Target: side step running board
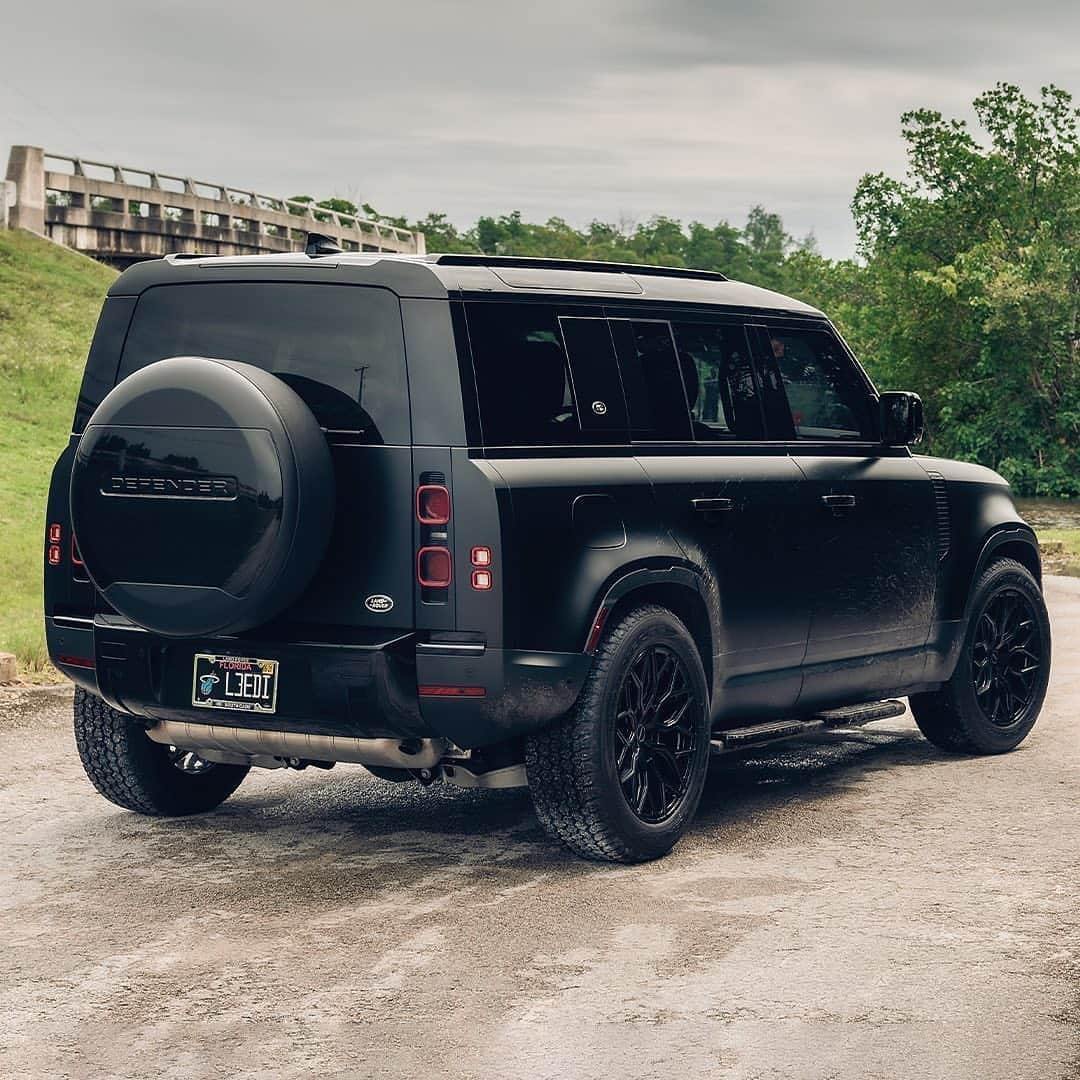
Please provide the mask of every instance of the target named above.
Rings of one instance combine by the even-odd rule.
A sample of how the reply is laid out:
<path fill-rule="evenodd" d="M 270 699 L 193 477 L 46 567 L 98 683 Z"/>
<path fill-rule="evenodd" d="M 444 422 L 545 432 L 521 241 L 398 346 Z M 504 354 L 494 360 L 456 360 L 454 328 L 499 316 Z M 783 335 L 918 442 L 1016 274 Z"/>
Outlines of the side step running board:
<path fill-rule="evenodd" d="M 871 722 L 901 716 L 906 710 L 904 703 L 895 699 L 849 706 L 821 712 L 802 718 L 767 722 L 716 733 L 711 741 L 712 754 L 721 754 L 826 730 L 861 726 Z"/>

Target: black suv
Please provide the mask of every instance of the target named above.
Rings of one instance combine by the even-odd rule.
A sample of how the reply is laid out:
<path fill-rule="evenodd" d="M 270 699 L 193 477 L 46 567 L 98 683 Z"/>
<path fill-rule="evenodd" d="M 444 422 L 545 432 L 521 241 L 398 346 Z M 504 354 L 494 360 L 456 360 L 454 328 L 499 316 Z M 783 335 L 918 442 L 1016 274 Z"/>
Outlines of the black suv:
<path fill-rule="evenodd" d="M 317 241 L 302 255 L 217 258 L 174 256 L 129 268 L 110 289 L 90 351 L 70 442 L 53 472 L 45 539 L 46 623 L 51 660 L 77 683 L 74 732 L 89 779 L 112 802 L 147 815 L 208 811 L 235 790 L 251 765 L 300 768 L 355 761 L 382 778 L 490 787 L 528 785 L 544 829 L 583 856 L 627 862 L 659 857 L 674 844 L 698 806 L 710 755 L 900 714 L 907 694 L 922 732 L 945 750 L 986 754 L 1013 749 L 1032 728 L 1046 691 L 1051 649 L 1035 535 L 1017 514 L 1006 483 L 988 468 L 911 455 L 922 429 L 918 396 L 877 392 L 828 319 L 809 305 L 711 273 L 627 265 L 454 255 L 415 257 L 340 253 Z"/>

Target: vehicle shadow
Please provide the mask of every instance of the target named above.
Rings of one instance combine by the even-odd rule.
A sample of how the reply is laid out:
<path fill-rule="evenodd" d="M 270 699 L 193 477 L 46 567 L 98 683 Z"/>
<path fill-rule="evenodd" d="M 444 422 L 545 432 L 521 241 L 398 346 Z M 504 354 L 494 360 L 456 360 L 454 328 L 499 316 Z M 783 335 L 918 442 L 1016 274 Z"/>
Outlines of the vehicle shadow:
<path fill-rule="evenodd" d="M 305 857 L 412 858 L 428 866 L 432 860 L 460 864 L 523 865 L 561 875 L 610 872 L 614 867 L 577 860 L 548 839 L 537 824 L 527 790 L 468 791 L 440 783 L 424 790 L 417 784 L 391 784 L 357 769 L 314 778 L 279 776 L 242 789 L 215 814 L 167 824 L 167 831 L 200 834 L 199 842 L 244 842 L 249 832 L 265 855 L 302 849 Z M 688 831 L 688 843 L 711 842 L 710 834 L 721 833 L 720 841 L 749 838 L 794 801 L 806 804 L 844 798 L 846 792 L 878 771 L 933 763 L 943 756 L 911 728 L 833 732 L 713 760 L 698 815 Z"/>
<path fill-rule="evenodd" d="M 825 733 L 712 759 L 708 780 L 696 820 L 699 824 L 718 823 L 733 824 L 771 811 L 795 798 L 805 801 L 841 798 L 846 790 L 874 773 L 904 766 L 923 765 L 942 760 L 945 755 L 922 737 L 917 730 L 905 726 L 904 730 L 865 728 Z"/>

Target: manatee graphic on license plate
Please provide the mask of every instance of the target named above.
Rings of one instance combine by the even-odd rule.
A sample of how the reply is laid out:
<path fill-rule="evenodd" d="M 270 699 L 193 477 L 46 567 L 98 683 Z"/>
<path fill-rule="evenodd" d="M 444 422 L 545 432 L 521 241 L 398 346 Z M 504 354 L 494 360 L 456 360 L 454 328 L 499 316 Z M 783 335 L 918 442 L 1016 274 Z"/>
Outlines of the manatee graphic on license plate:
<path fill-rule="evenodd" d="M 278 661 L 208 654 L 195 654 L 194 661 L 192 704 L 198 707 L 271 713 L 276 710 Z"/>

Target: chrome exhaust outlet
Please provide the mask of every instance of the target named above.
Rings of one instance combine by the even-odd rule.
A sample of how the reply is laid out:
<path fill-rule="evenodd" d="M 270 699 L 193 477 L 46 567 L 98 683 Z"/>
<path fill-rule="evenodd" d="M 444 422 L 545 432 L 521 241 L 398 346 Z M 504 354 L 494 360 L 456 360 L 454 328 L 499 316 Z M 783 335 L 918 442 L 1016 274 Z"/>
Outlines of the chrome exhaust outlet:
<path fill-rule="evenodd" d="M 232 755 L 247 759 L 254 765 L 276 759 L 351 763 L 408 769 L 433 769 L 451 748 L 451 743 L 442 739 L 418 739 L 363 738 L 322 735 L 291 731 L 248 729 L 215 724 L 192 723 L 184 721 L 160 720 L 146 731 L 152 741 L 173 746 L 199 754 L 203 752 Z"/>

